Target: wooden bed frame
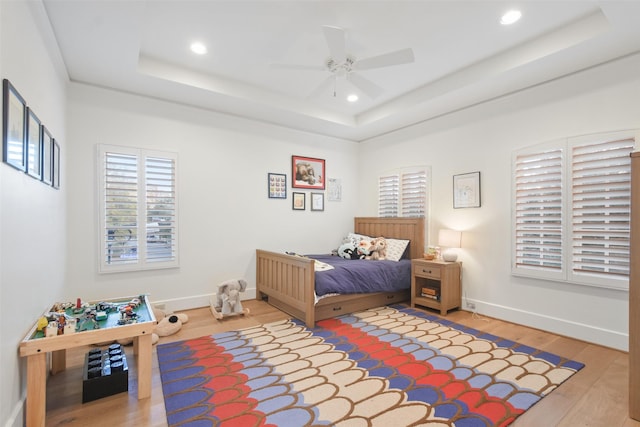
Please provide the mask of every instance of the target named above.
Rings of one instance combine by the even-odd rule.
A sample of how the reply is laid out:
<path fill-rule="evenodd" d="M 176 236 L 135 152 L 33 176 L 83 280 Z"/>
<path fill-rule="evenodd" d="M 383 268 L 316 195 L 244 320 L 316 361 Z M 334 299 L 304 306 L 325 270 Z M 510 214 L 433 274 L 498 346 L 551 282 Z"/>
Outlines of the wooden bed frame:
<path fill-rule="evenodd" d="M 348 294 L 326 297 L 315 304 L 315 283 L 314 260 L 306 258 L 256 249 L 256 297 L 305 322 L 308 327 L 314 327 L 317 321 L 345 314 L 404 301 L 410 300 L 410 290 L 391 292 L 381 292 L 365 294 Z M 405 259 L 423 258 L 425 238 L 424 218 L 377 218 L 355 217 L 353 232 L 374 237 L 382 236 L 387 238 L 406 239 L 411 241 L 408 249 L 405 253 Z"/>

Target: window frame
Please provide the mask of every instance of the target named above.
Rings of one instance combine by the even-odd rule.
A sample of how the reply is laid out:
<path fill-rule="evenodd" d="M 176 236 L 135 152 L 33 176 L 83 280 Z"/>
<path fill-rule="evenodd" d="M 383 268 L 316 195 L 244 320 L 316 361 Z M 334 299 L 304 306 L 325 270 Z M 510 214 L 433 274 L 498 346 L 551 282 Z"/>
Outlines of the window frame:
<path fill-rule="evenodd" d="M 391 217 L 395 215 L 383 215 L 384 212 L 381 209 L 382 202 L 384 197 L 382 193 L 382 180 L 386 178 L 390 180 L 393 178 L 397 181 L 395 192 L 393 197 L 396 203 L 395 208 L 396 217 L 422 217 L 427 218 L 429 214 L 431 189 L 431 166 L 416 166 L 410 167 L 394 169 L 381 174 L 378 178 L 378 217 Z M 406 176 L 420 173 L 424 172 L 425 185 L 424 192 L 424 208 L 418 215 L 405 214 L 408 209 L 410 211 L 411 203 L 403 204 L 403 191 L 404 189 L 403 182 L 406 182 Z"/>
<path fill-rule="evenodd" d="M 98 273 L 110 273 L 153 270 L 179 267 L 179 219 L 178 186 L 178 157 L 177 153 L 156 150 L 101 144 L 97 144 L 97 182 L 98 236 L 99 248 Z M 135 247 L 137 256 L 132 262 L 111 264 L 107 261 L 109 242 L 107 227 L 106 200 L 106 157 L 110 154 L 135 157 L 136 174 L 136 221 L 137 243 Z M 170 160 L 173 165 L 173 211 L 172 238 L 169 244 L 171 255 L 169 259 L 162 261 L 152 261 L 149 256 L 148 239 L 157 233 L 157 228 L 150 229 L 147 220 L 147 203 L 153 196 L 147 196 L 147 179 L 146 162 L 148 158 Z"/>
<path fill-rule="evenodd" d="M 515 276 L 543 279 L 581 285 L 622 290 L 628 290 L 628 275 L 622 274 L 618 275 L 584 271 L 580 272 L 574 271 L 574 267 L 576 256 L 574 252 L 574 240 L 579 233 L 578 228 L 574 223 L 574 203 L 576 192 L 574 185 L 574 148 L 603 143 L 615 143 L 621 140 L 630 140 L 635 144 L 637 131 L 633 130 L 609 132 L 560 139 L 516 150 L 512 154 L 512 198 L 511 243 L 512 247 L 511 256 L 511 273 Z M 559 270 L 555 271 L 548 269 L 531 266 L 518 265 L 518 224 L 518 159 L 522 156 L 539 154 L 556 149 L 561 151 L 561 175 L 560 179 L 561 217 L 560 237 L 561 241 L 560 250 L 561 261 Z M 603 185 L 608 186 L 610 182 L 601 180 Z"/>

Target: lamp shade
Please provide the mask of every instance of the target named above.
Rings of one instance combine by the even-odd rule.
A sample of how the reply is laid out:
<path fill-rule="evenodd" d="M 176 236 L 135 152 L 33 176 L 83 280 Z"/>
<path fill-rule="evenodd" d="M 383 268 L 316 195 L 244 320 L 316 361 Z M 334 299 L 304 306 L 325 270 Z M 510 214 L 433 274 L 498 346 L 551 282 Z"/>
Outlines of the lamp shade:
<path fill-rule="evenodd" d="M 449 248 L 461 248 L 461 232 L 456 230 L 446 229 L 440 229 L 439 232 L 438 242 L 439 246 Z"/>
<path fill-rule="evenodd" d="M 449 262 L 455 262 L 457 259 L 457 254 L 454 248 L 460 248 L 461 244 L 461 232 L 459 231 L 447 229 L 442 229 L 439 231 L 438 242 L 439 246 L 446 248 L 442 253 L 442 257 L 444 261 Z"/>

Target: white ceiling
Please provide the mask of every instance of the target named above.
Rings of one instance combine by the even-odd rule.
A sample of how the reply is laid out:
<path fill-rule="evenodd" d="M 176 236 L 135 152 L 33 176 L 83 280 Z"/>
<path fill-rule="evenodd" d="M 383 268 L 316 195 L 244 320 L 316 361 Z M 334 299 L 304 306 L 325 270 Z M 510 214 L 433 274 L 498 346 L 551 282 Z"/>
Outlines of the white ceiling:
<path fill-rule="evenodd" d="M 529 0 L 499 1 L 288 1 L 92 0 L 43 0 L 46 10 L 71 80 L 148 96 L 345 139 L 360 141 L 594 66 L 607 61 L 640 51 L 640 1 L 551 1 Z M 322 68 L 329 54 L 321 26 L 337 26 L 345 29 L 347 52 L 360 59 L 410 47 L 416 56 L 414 63 L 358 72 L 385 90 L 374 100 L 360 93 L 360 101 L 352 104 L 345 100 L 346 95 L 357 91 L 344 79 L 337 79 L 334 98 L 332 86 L 318 96 L 309 96 L 330 74 Z M 510 27 L 498 23 L 502 14 L 513 7 L 522 11 L 522 19 Z M 189 51 L 190 42 L 197 40 L 208 45 L 208 55 L 198 57 Z M 275 68 L 273 64 L 291 64 L 319 67 L 318 71 Z"/>

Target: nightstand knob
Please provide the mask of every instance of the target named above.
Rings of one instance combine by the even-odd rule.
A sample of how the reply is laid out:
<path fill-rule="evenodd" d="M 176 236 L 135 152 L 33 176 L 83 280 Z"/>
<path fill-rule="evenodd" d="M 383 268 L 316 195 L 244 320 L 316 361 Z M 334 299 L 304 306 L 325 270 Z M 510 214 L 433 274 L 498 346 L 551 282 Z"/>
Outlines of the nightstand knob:
<path fill-rule="evenodd" d="M 423 271 L 422 269 L 423 273 L 426 273 L 431 274 L 431 270 L 427 270 L 423 269 Z"/>

